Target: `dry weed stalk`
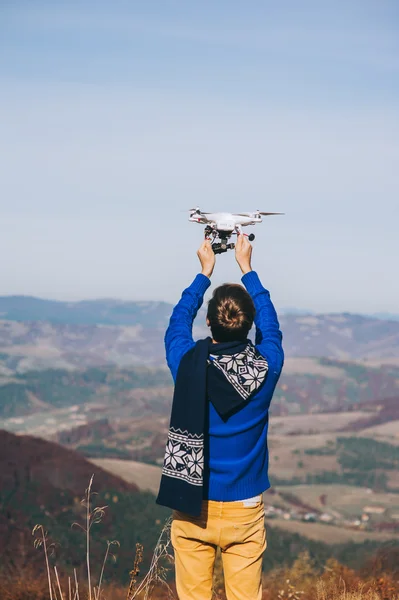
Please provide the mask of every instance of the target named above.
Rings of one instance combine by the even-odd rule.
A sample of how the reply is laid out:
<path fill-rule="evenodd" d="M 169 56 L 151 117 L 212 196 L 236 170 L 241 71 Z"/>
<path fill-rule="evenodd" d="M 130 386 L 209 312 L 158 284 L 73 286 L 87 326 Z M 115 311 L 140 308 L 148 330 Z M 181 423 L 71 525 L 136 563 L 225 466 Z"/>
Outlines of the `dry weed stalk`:
<path fill-rule="evenodd" d="M 173 562 L 173 557 L 170 551 L 171 543 L 170 539 L 171 517 L 166 522 L 158 539 L 152 558 L 149 570 L 139 585 L 137 583 L 140 565 L 143 559 L 143 548 L 142 544 L 136 544 L 136 551 L 133 569 L 130 574 L 131 579 L 127 596 L 127 600 L 133 600 L 143 593 L 143 600 L 149 600 L 151 594 L 156 586 L 160 585 L 167 589 L 169 599 L 174 597 L 173 592 L 166 580 L 169 569 L 164 562 Z M 101 600 L 101 596 L 105 567 L 109 556 L 115 557 L 111 552 L 112 545 L 119 546 L 119 541 L 108 541 L 97 585 L 93 585 L 92 581 L 90 557 L 90 532 L 93 525 L 100 523 L 108 507 L 104 506 L 92 508 L 92 498 L 96 493 L 92 491 L 92 487 L 94 475 L 92 475 L 81 503 L 85 510 L 84 525 L 76 522 L 71 526 L 77 526 L 84 532 L 86 540 L 86 567 L 87 571 L 88 595 L 87 600 Z M 68 577 L 68 592 L 64 595 L 56 565 L 54 568 L 55 582 L 52 577 L 48 557 L 48 549 L 54 544 L 48 545 L 47 534 L 42 525 L 38 524 L 33 528 L 32 535 L 38 534 L 33 543 L 36 548 L 43 547 L 47 572 L 47 578 L 50 600 L 80 600 L 79 591 L 79 582 L 75 568 L 74 571 L 74 591 L 72 584 L 71 577 Z"/>
<path fill-rule="evenodd" d="M 280 600 L 300 600 L 301 596 L 306 592 L 303 591 L 297 590 L 295 586 L 290 582 L 290 578 L 285 581 L 285 587 L 280 590 L 279 589 L 278 598 Z"/>
<path fill-rule="evenodd" d="M 140 566 L 143 560 L 143 547 L 141 543 L 136 543 L 136 547 L 134 563 L 132 571 L 129 572 L 130 577 L 130 581 L 128 590 L 127 595 L 127 600 L 131 600 L 134 596 L 133 595 L 136 589 L 137 583 L 137 579 L 139 575 L 140 571 Z"/>
<path fill-rule="evenodd" d="M 50 600 L 53 600 L 52 587 L 52 582 L 50 570 L 48 557 L 47 538 L 47 534 L 41 524 L 36 524 L 32 531 L 33 537 L 38 532 L 40 532 L 40 537 L 35 538 L 34 543 L 34 547 L 37 548 L 43 547 L 45 559 L 47 575 L 48 584 L 49 590 Z"/>
<path fill-rule="evenodd" d="M 90 531 L 93 525 L 100 523 L 105 513 L 107 506 L 97 507 L 92 510 L 92 505 L 91 501 L 92 497 L 98 493 L 92 491 L 92 485 L 94 477 L 94 473 L 90 479 L 89 484 L 85 492 L 84 497 L 81 502 L 85 509 L 85 526 L 75 522 L 71 526 L 77 526 L 84 531 L 86 539 L 86 563 L 88 587 L 89 600 L 92 600 L 93 596 L 93 591 L 91 577 L 90 552 Z M 109 545 L 108 545 L 106 556 L 108 556 Z M 94 593 L 95 600 L 97 597 Z"/>
<path fill-rule="evenodd" d="M 54 583 L 52 583 L 52 587 L 55 599 L 55 600 L 59 600 L 57 598 L 57 595 L 56 588 Z"/>
<path fill-rule="evenodd" d="M 100 595 L 105 567 L 110 552 L 110 548 L 114 545 L 120 547 L 119 541 L 115 540 L 111 541 L 107 540 L 107 547 L 103 561 L 101 571 L 97 588 L 95 588 L 95 600 L 100 600 Z M 115 561 L 115 555 L 111 554 L 111 555 Z"/>
<path fill-rule="evenodd" d="M 54 571 L 56 576 L 56 580 L 58 588 L 60 595 L 60 599 L 63 600 L 64 600 L 64 597 L 62 591 L 58 574 L 57 568 L 58 567 L 54 566 Z"/>
<path fill-rule="evenodd" d="M 86 539 L 86 562 L 88 586 L 88 600 L 100 600 L 102 586 L 105 567 L 107 561 L 110 555 L 110 550 L 113 545 L 119 545 L 118 541 L 107 541 L 107 546 L 97 586 L 92 585 L 90 558 L 90 532 L 93 525 L 100 523 L 105 513 L 106 506 L 96 507 L 92 509 L 92 496 L 96 494 L 92 490 L 93 474 L 85 491 L 85 495 L 81 502 L 85 509 L 85 518 L 84 525 L 75 522 L 71 526 L 76 526 L 84 531 Z M 37 524 L 32 531 L 32 536 L 38 534 L 34 541 L 35 548 L 43 547 L 47 573 L 47 577 L 50 600 L 65 600 L 65 599 L 57 569 L 58 568 L 54 566 L 55 582 L 53 581 L 50 569 L 48 557 L 48 550 L 54 544 L 48 545 L 47 533 L 41 524 Z M 68 600 L 80 600 L 79 595 L 79 585 L 76 570 L 74 568 L 74 579 L 75 589 L 73 593 L 71 580 L 68 576 Z"/>
<path fill-rule="evenodd" d="M 79 597 L 79 587 L 76 570 L 74 567 L 74 571 L 75 589 L 74 600 L 80 600 Z"/>
<path fill-rule="evenodd" d="M 173 557 L 169 551 L 171 546 L 170 533 L 172 518 L 169 518 L 165 524 L 158 539 L 153 555 L 149 569 L 143 580 L 137 587 L 135 581 L 132 594 L 128 595 L 127 600 L 132 600 L 136 598 L 144 591 L 143 600 L 149 600 L 151 592 L 154 590 L 155 586 L 160 585 L 166 588 L 169 598 L 174 598 L 173 592 L 166 580 L 169 569 L 162 564 L 165 560 L 172 563 Z"/>
<path fill-rule="evenodd" d="M 339 585 L 327 586 L 325 581 L 319 580 L 316 585 L 316 596 L 317 600 L 381 600 L 381 597 L 376 590 L 370 589 L 365 592 L 363 591 L 364 585 L 360 584 L 357 590 L 348 591 L 344 581 L 340 579 Z"/>

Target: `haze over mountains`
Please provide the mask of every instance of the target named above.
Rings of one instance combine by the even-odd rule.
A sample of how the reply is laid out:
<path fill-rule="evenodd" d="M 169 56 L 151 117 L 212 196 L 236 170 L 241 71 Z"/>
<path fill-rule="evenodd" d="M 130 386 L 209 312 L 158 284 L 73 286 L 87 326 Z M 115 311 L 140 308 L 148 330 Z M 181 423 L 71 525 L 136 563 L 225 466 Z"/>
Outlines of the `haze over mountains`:
<path fill-rule="evenodd" d="M 1 296 L 0 301 L 0 318 L 9 320 L 26 321 L 47 321 L 53 323 L 85 324 L 122 325 L 135 325 L 139 323 L 145 326 L 154 326 L 165 321 L 170 314 L 171 305 L 161 301 L 157 302 L 153 301 L 145 302 L 135 301 L 129 302 L 113 299 L 103 299 L 72 302 L 67 302 L 43 299 L 29 296 Z"/>
<path fill-rule="evenodd" d="M 110 298 L 70 302 L 44 299 L 31 296 L 19 295 L 0 296 L 0 318 L 8 320 L 38 321 L 45 320 L 54 323 L 82 324 L 131 325 L 138 321 L 151 325 L 154 314 L 162 319 L 169 316 L 173 306 L 170 302 L 158 301 L 127 301 Z M 313 311 L 291 307 L 286 307 L 279 311 L 281 315 L 309 316 L 318 314 Z M 399 321 L 399 314 L 383 312 L 378 312 L 373 314 L 361 315 L 368 317 L 382 320 Z"/>
<path fill-rule="evenodd" d="M 0 297 L 0 372 L 5 376 L 15 371 L 21 372 L 33 369 L 56 368 L 74 369 L 98 365 L 114 365 L 122 367 L 140 364 L 159 366 L 164 364 L 163 337 L 173 306 L 164 302 L 126 302 L 114 300 L 98 300 L 69 303 L 19 296 Z M 325 357 L 341 360 L 366 360 L 378 363 L 397 363 L 399 354 L 399 322 L 383 320 L 354 314 L 345 313 L 320 315 L 284 314 L 279 318 L 284 335 L 284 345 L 286 357 Z M 208 329 L 204 326 L 205 314 L 203 308 L 195 323 L 194 337 L 208 336 Z"/>

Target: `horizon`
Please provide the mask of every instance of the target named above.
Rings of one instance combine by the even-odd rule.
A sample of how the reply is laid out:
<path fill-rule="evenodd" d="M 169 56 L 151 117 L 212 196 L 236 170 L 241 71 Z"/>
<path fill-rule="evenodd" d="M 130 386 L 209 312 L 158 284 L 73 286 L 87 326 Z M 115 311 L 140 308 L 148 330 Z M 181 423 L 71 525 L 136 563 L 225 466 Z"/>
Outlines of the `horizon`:
<path fill-rule="evenodd" d="M 199 6 L 155 1 L 145 5 L 87 0 L 83 3 L 40 0 L 33 6 L 12 4 L 0 6 L 0 80 L 2 87 L 0 106 L 4 118 L 0 154 L 4 172 L 0 185 L 0 250 L 3 260 L 0 294 L 30 295 L 66 301 L 111 297 L 155 302 L 160 295 L 173 304 L 198 272 L 197 249 L 203 239 L 203 229 L 189 222 L 182 211 L 198 204 L 202 210 L 246 211 L 259 209 L 287 213 L 248 230 L 255 233 L 253 264 L 277 306 L 292 306 L 318 313 L 395 313 L 399 304 L 399 284 L 395 276 L 398 253 L 399 183 L 395 168 L 399 161 L 399 5 L 393 0 L 378 4 L 370 0 L 322 6 L 315 0 L 305 0 L 300 10 L 293 0 L 283 7 L 254 1 L 250 11 L 240 3 L 206 1 Z M 218 257 L 213 285 L 241 279 L 232 253 Z"/>
<path fill-rule="evenodd" d="M 0 295 L 0 301 L 4 299 L 12 299 L 14 298 L 47 302 L 52 302 L 60 304 L 74 304 L 103 302 L 146 305 L 144 304 L 166 304 L 173 307 L 177 302 L 174 303 L 163 299 L 124 299 L 113 297 L 84 298 L 72 300 L 65 300 L 48 297 L 42 297 L 29 294 L 11 294 L 9 295 Z M 315 316 L 313 317 L 324 316 L 345 315 L 372 318 L 379 320 L 399 320 L 399 312 L 391 312 L 377 311 L 373 313 L 366 313 L 358 311 L 353 312 L 348 310 L 324 312 L 318 312 L 304 308 L 290 307 L 286 307 L 276 307 L 278 314 L 284 316 L 294 316 L 298 317 Z M 199 309 L 202 310 L 210 296 L 208 291 L 205 297 L 203 306 Z M 12 319 L 4 319 L 0 311 L 0 320 L 14 320 Z"/>

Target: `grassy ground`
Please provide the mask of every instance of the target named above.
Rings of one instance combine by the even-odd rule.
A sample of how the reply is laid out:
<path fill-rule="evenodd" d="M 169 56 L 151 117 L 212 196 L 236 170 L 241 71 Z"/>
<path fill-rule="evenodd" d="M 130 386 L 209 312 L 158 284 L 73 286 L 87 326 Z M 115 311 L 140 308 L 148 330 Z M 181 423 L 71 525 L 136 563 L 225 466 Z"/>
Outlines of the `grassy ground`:
<path fill-rule="evenodd" d="M 397 600 L 399 592 L 398 561 L 398 554 L 394 551 L 389 555 L 374 557 L 363 569 L 355 571 L 344 566 L 334 560 L 328 560 L 320 569 L 306 551 L 299 554 L 293 564 L 289 567 L 283 565 L 264 575 L 262 600 Z M 69 584 L 68 578 L 61 572 L 53 590 L 49 592 L 48 581 L 45 573 L 36 572 L 27 567 L 17 572 L 0 574 L 0 596 L 2 600 L 45 600 L 61 598 L 85 600 L 90 597 L 86 580 L 80 580 L 77 596 L 74 583 Z M 173 581 L 169 582 L 168 586 L 155 582 L 151 589 L 139 592 L 138 587 L 145 574 L 140 577 L 133 575 L 133 582 L 132 586 L 111 585 L 105 581 L 100 595 L 92 594 L 93 600 L 99 595 L 102 600 L 177 600 L 176 590 Z M 216 561 L 213 580 L 213 600 L 226 600 L 222 565 L 219 554 Z"/>
<path fill-rule="evenodd" d="M 136 483 L 141 490 L 148 490 L 155 494 L 158 492 L 159 484 L 161 476 L 161 468 L 156 466 L 146 464 L 135 461 L 115 459 L 92 459 L 91 462 L 100 467 L 113 473 L 130 483 Z"/>
<path fill-rule="evenodd" d="M 360 544 L 368 540 L 383 542 L 392 540 L 393 534 L 389 533 L 360 531 L 319 523 L 311 523 L 299 521 L 291 521 L 280 520 L 276 521 L 267 521 L 267 528 L 274 528 L 303 536 L 311 540 L 328 544 L 342 544 L 350 542 L 354 542 Z"/>
<path fill-rule="evenodd" d="M 369 417 L 370 413 L 363 411 L 354 411 L 352 412 L 318 413 L 305 415 L 272 416 L 270 419 L 270 433 L 273 435 L 290 435 L 294 434 L 298 435 L 302 434 L 308 436 L 311 431 L 314 434 L 320 434 L 338 431 L 343 427 L 362 418 Z"/>
<path fill-rule="evenodd" d="M 362 435 L 367 436 L 373 437 L 377 439 L 384 438 L 388 438 L 389 443 L 399 445 L 399 420 L 394 420 L 383 424 L 374 426 L 363 430 Z"/>
<path fill-rule="evenodd" d="M 399 494 L 381 493 L 377 493 L 365 488 L 336 484 L 338 485 L 304 485 L 281 487 L 279 486 L 275 489 L 286 489 L 297 497 L 303 502 L 312 506 L 316 509 L 325 511 L 332 510 L 336 511 L 347 517 L 361 515 L 365 506 L 380 506 L 399 513 Z M 323 495 L 324 505 L 319 501 Z"/>

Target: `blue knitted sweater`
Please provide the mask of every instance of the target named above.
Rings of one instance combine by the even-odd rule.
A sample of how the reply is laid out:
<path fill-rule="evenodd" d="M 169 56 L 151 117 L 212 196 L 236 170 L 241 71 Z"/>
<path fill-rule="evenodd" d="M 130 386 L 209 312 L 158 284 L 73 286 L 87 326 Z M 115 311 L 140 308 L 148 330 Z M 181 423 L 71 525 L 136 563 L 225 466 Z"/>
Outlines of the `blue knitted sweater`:
<path fill-rule="evenodd" d="M 260 389 L 242 409 L 224 422 L 209 402 L 209 483 L 207 487 L 207 499 L 218 501 L 236 501 L 256 496 L 270 487 L 268 475 L 268 454 L 267 437 L 269 416 L 268 411 L 273 394 L 282 369 L 284 357 L 282 346 L 282 338 L 276 312 L 270 298 L 270 294 L 262 285 L 256 272 L 252 271 L 242 277 L 242 281 L 254 301 L 256 312 L 255 320 L 256 332 L 255 345 L 262 356 L 268 361 L 269 369 L 266 381 Z M 165 337 L 166 356 L 168 365 L 175 381 L 181 359 L 194 345 L 192 334 L 193 321 L 203 302 L 204 295 L 210 284 L 210 279 L 199 273 L 189 287 L 185 289 L 179 302 L 173 311 Z"/>

